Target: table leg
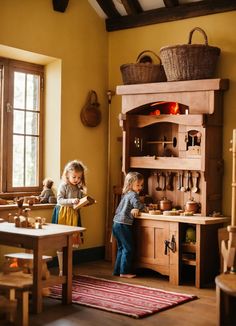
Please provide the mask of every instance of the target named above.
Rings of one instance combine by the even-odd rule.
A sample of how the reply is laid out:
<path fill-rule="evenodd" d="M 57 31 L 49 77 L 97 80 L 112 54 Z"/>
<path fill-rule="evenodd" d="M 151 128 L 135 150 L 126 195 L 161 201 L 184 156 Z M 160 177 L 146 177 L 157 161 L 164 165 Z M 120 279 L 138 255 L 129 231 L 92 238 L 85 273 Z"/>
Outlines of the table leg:
<path fill-rule="evenodd" d="M 72 235 L 68 235 L 67 238 L 67 246 L 63 248 L 63 274 L 66 278 L 66 280 L 65 284 L 62 285 L 62 303 L 64 304 L 68 304 L 72 303 Z"/>
<path fill-rule="evenodd" d="M 17 294 L 17 301 L 18 299 L 17 306 L 17 316 L 16 325 L 19 326 L 28 326 L 29 324 L 29 293 L 28 291 L 20 290 L 16 292 Z"/>
<path fill-rule="evenodd" d="M 37 245 L 33 250 L 34 259 L 33 260 L 33 279 L 32 298 L 32 309 L 33 313 L 38 313 L 42 312 L 42 261 L 42 249 L 38 243 Z"/>

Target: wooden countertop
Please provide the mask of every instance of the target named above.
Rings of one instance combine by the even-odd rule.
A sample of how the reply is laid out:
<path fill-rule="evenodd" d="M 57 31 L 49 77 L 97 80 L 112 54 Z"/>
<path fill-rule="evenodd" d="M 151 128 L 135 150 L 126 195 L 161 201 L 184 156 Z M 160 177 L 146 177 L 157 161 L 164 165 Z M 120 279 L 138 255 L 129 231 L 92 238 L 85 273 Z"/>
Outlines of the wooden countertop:
<path fill-rule="evenodd" d="M 186 223 L 197 224 L 204 224 L 202 225 L 214 224 L 225 223 L 230 222 L 230 217 L 209 217 L 203 216 L 196 214 L 193 216 L 174 216 L 154 215 L 147 213 L 140 213 L 142 214 L 136 218 L 138 219 L 157 220 L 161 221 L 176 222 Z"/>

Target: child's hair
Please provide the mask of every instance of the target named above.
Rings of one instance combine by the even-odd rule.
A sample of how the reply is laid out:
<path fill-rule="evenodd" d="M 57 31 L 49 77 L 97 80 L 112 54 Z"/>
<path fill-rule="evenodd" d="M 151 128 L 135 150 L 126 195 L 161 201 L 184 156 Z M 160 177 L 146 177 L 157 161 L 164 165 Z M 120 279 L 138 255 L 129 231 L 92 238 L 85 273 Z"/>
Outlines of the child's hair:
<path fill-rule="evenodd" d="M 63 182 L 64 180 L 67 184 L 68 182 L 68 173 L 71 172 L 75 171 L 76 172 L 80 172 L 81 174 L 81 180 L 80 185 L 83 189 L 84 188 L 86 187 L 85 178 L 85 172 L 87 169 L 83 163 L 81 161 L 77 160 L 73 160 L 73 161 L 68 162 L 64 168 L 64 170 L 62 176 Z"/>
<path fill-rule="evenodd" d="M 133 183 L 136 181 L 140 181 L 144 180 L 144 178 L 142 174 L 138 172 L 129 172 L 126 176 L 124 181 L 124 185 L 122 191 L 123 194 L 125 194 L 132 189 Z"/>
<path fill-rule="evenodd" d="M 51 189 L 54 183 L 52 179 L 50 178 L 45 178 L 43 181 L 43 186 L 47 187 L 47 188 Z"/>

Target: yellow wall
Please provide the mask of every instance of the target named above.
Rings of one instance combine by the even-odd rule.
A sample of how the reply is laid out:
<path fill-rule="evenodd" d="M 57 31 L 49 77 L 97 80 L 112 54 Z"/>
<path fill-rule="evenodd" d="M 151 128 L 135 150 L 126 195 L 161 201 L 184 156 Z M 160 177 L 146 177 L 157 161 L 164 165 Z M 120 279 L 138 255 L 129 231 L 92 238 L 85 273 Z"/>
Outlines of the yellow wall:
<path fill-rule="evenodd" d="M 158 53 L 161 46 L 186 43 L 189 31 L 196 26 L 202 27 L 207 33 L 210 45 L 216 45 L 222 49 L 218 72 L 218 76 L 230 79 L 230 90 L 225 93 L 224 114 L 224 153 L 225 165 L 224 188 L 224 213 L 230 215 L 231 193 L 231 155 L 228 150 L 233 128 L 236 128 L 236 112 L 234 108 L 234 95 L 236 88 L 236 67 L 235 63 L 236 41 L 234 29 L 236 15 L 235 11 L 179 21 L 108 33 L 105 30 L 105 23 L 90 6 L 87 0 L 71 0 L 65 13 L 54 12 L 52 8 L 52 1 L 46 0 L 35 1 L 29 0 L 0 0 L 0 57 L 5 55 L 1 45 L 22 50 L 14 53 L 15 58 L 46 64 L 47 78 L 45 107 L 46 111 L 45 168 L 45 175 L 54 177 L 57 186 L 64 164 L 69 160 L 76 158 L 80 159 L 88 166 L 87 181 L 89 193 L 97 199 L 97 205 L 82 209 L 82 221 L 87 230 L 85 243 L 82 248 L 90 248 L 104 245 L 104 235 L 106 208 L 107 163 L 107 122 L 108 110 L 111 112 L 111 186 L 120 183 L 121 155 L 121 143 L 116 138 L 122 135 L 118 122 L 118 115 L 121 109 L 121 99 L 117 96 L 113 97 L 110 109 L 108 107 L 106 93 L 108 89 L 115 90 L 116 86 L 121 84 L 121 77 L 119 68 L 121 64 L 135 61 L 138 54 L 145 49 L 153 50 Z M 97 91 L 103 120 L 97 128 L 86 128 L 80 123 L 79 113 L 85 102 L 88 92 L 91 88 Z M 202 41 L 201 37 L 196 34 L 196 40 Z M 36 53 L 42 56 L 33 55 Z"/>
<path fill-rule="evenodd" d="M 115 90 L 116 86 L 122 84 L 121 76 L 119 66 L 125 63 L 134 63 L 139 53 L 144 50 L 152 50 L 158 54 L 161 47 L 163 46 L 179 44 L 186 44 L 188 40 L 188 36 L 191 29 L 198 26 L 202 28 L 207 34 L 209 45 L 216 46 L 222 49 L 217 73 L 217 77 L 226 78 L 230 78 L 230 89 L 224 94 L 224 110 L 223 155 L 225 163 L 224 178 L 223 201 L 223 213 L 229 216 L 231 213 L 231 192 L 232 170 L 232 155 L 229 151 L 232 134 L 232 130 L 236 128 L 236 102 L 235 98 L 236 88 L 236 38 L 234 29 L 236 17 L 236 11 L 231 12 L 223 13 L 188 19 L 172 22 L 164 23 L 109 33 L 109 84 L 111 89 Z M 116 138 L 122 134 L 118 125 L 118 115 L 121 109 L 121 100 L 120 96 L 114 96 L 111 107 L 112 134 L 111 139 L 112 156 L 111 163 L 113 173 L 111 183 L 116 185 L 120 178 L 120 144 Z M 193 36 L 192 43 L 198 43 L 202 44 L 204 40 L 200 33 L 195 32 Z M 217 146 L 217 144 L 212 145 Z"/>
<path fill-rule="evenodd" d="M 86 0 L 70 0 L 66 12 L 62 13 L 54 11 L 51 0 L 34 1 L 30 0 L 0 0 L 0 56 L 4 56 L 7 52 L 5 47 L 9 47 L 14 58 L 46 64 L 46 100 L 45 104 L 46 118 L 45 126 L 46 130 L 45 149 L 45 176 L 52 176 L 57 187 L 62 170 L 66 162 L 76 158 L 82 160 L 88 168 L 87 179 L 87 185 L 90 194 L 97 199 L 97 205 L 82 209 L 82 225 L 87 228 L 86 239 L 83 248 L 95 247 L 104 245 L 104 231 L 106 206 L 107 146 L 107 102 L 106 93 L 108 86 L 108 34 L 105 29 L 105 22 L 96 13 Z M 83 126 L 80 120 L 80 111 L 85 103 L 88 93 L 92 88 L 97 92 L 102 114 L 102 123 L 95 128 L 88 128 Z M 18 48 L 25 51 L 12 51 Z M 33 55 L 36 53 L 42 56 Z"/>

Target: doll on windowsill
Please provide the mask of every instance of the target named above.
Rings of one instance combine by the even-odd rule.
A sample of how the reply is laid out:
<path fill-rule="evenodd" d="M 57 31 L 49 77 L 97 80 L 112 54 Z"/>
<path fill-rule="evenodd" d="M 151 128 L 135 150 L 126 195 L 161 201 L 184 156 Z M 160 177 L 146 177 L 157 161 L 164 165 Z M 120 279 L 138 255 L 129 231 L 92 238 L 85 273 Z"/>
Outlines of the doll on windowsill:
<path fill-rule="evenodd" d="M 56 198 L 52 189 L 52 187 L 54 183 L 52 179 L 50 178 L 45 178 L 43 181 L 43 189 L 41 193 L 38 197 L 40 203 L 56 203 Z"/>

